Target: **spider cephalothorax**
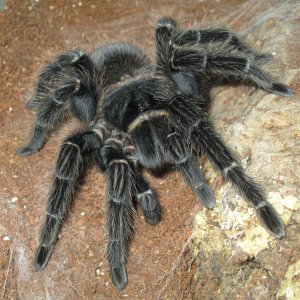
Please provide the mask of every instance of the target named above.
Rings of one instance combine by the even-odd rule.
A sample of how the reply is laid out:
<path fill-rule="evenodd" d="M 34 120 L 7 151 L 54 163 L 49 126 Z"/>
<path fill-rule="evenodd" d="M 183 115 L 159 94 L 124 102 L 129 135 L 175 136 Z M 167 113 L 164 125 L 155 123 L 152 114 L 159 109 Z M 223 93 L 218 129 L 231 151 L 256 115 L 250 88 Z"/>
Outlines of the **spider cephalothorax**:
<path fill-rule="evenodd" d="M 209 92 L 212 87 L 227 82 L 245 82 L 270 92 L 285 96 L 292 96 L 292 91 L 285 85 L 275 81 L 258 66 L 271 59 L 270 55 L 256 53 L 245 45 L 232 33 L 226 29 L 194 30 L 182 30 L 172 18 L 166 17 L 159 20 L 156 27 L 156 67 L 152 67 L 146 56 L 137 48 L 129 44 L 113 44 L 96 49 L 90 56 L 77 51 L 70 51 L 60 56 L 40 74 L 36 98 L 28 105 L 38 111 L 32 138 L 28 145 L 18 150 L 18 155 L 27 155 L 39 150 L 44 144 L 49 133 L 65 115 L 73 114 L 86 125 L 86 129 L 67 138 L 63 144 L 56 165 L 54 180 L 50 193 L 46 216 L 35 261 L 36 270 L 41 270 L 46 266 L 55 245 L 59 231 L 74 197 L 76 183 L 81 175 L 87 158 L 92 158 L 107 178 L 108 218 L 108 258 L 112 280 L 117 289 L 123 289 L 127 282 L 126 263 L 130 238 L 132 232 L 135 209 L 133 203 L 134 198 L 142 210 L 147 223 L 154 225 L 160 221 L 161 209 L 154 192 L 141 174 L 141 168 L 157 169 L 167 165 L 173 165 L 181 174 L 203 205 L 208 208 L 213 208 L 216 203 L 214 195 L 198 165 L 196 155 L 205 154 L 222 174 L 236 186 L 255 210 L 263 226 L 276 238 L 284 238 L 284 226 L 276 211 L 266 199 L 263 191 L 245 172 L 237 158 L 217 134 L 208 118 L 206 108 L 209 101 Z M 129 76 L 131 80 L 121 81 Z"/>

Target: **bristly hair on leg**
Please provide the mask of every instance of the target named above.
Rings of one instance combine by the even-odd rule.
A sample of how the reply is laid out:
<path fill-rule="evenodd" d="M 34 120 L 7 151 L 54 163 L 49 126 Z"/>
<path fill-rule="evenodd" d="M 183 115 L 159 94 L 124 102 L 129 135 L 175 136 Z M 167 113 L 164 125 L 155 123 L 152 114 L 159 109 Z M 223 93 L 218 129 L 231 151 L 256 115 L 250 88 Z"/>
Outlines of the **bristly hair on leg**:
<path fill-rule="evenodd" d="M 35 270 L 40 271 L 46 267 L 58 237 L 62 225 L 67 215 L 73 201 L 76 188 L 76 184 L 83 171 L 85 156 L 91 155 L 95 150 L 101 148 L 102 142 L 101 138 L 93 131 L 78 133 L 68 138 L 63 144 L 56 164 L 54 180 L 52 186 L 48 199 L 48 203 L 46 211 L 46 220 L 42 229 L 40 237 L 40 243 L 36 253 L 35 264 Z"/>

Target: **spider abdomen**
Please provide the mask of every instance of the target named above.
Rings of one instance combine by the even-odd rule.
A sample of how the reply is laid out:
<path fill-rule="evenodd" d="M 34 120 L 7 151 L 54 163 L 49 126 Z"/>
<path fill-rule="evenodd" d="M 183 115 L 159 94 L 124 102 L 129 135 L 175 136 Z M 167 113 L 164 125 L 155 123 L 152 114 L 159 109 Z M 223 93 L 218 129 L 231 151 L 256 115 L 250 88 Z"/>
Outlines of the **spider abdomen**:
<path fill-rule="evenodd" d="M 130 44 L 126 43 L 113 43 L 96 49 L 90 56 L 98 72 L 104 72 L 101 80 L 103 85 L 109 85 L 123 80 L 125 76 L 134 77 L 143 74 L 152 73 L 153 68 L 148 57 L 138 48 Z"/>

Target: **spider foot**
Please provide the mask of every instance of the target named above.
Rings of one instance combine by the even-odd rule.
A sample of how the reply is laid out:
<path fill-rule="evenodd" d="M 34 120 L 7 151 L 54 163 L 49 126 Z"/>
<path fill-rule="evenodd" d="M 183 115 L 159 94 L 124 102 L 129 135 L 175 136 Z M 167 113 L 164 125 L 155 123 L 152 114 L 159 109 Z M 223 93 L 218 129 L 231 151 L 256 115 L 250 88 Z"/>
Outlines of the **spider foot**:
<path fill-rule="evenodd" d="M 150 225 L 155 225 L 159 223 L 161 219 L 161 211 L 160 207 L 156 207 L 154 210 L 150 211 L 144 211 L 144 217 L 146 222 Z"/>
<path fill-rule="evenodd" d="M 34 265 L 34 268 L 36 272 L 42 271 L 46 266 L 49 260 L 53 250 L 54 246 L 46 246 L 40 245 L 36 253 Z"/>
<path fill-rule="evenodd" d="M 272 206 L 270 203 L 266 203 L 261 207 L 256 210 L 257 215 L 260 221 L 270 234 L 279 239 L 283 239 L 285 236 L 284 225 L 281 219 L 276 211 Z"/>
<path fill-rule="evenodd" d="M 197 197 L 205 207 L 210 209 L 215 207 L 216 203 L 215 199 L 214 194 L 209 185 L 207 184 L 205 179 L 201 172 L 200 168 L 192 157 L 191 157 L 179 165 L 178 166 L 187 183 L 188 183 L 196 195 Z"/>
<path fill-rule="evenodd" d="M 161 208 L 154 192 L 150 189 L 149 190 L 145 192 L 138 195 L 137 199 L 140 206 L 143 212 L 145 220 L 149 225 L 155 225 L 159 223 L 161 219 Z"/>
<path fill-rule="evenodd" d="M 33 148 L 29 146 L 23 146 L 21 147 L 16 150 L 16 154 L 19 156 L 28 156 L 33 154 L 34 153 L 38 152 L 40 149 Z"/>
<path fill-rule="evenodd" d="M 269 92 L 282 96 L 289 97 L 293 96 L 294 94 L 293 90 L 291 89 L 287 86 L 281 83 L 273 83 L 272 87 L 269 90 Z"/>
<path fill-rule="evenodd" d="M 113 267 L 110 272 L 112 283 L 113 281 L 114 286 L 115 286 L 120 290 L 124 289 L 127 283 L 127 275 L 126 268 L 124 264 L 121 264 L 121 265 L 117 267 Z"/>
<path fill-rule="evenodd" d="M 31 100 L 33 101 L 28 102 L 25 104 L 25 108 L 29 110 L 37 110 L 37 109 L 39 105 L 37 102 L 38 101 Z"/>
<path fill-rule="evenodd" d="M 263 54 L 257 54 L 255 57 L 256 61 L 257 59 L 258 61 L 263 63 L 268 62 L 273 60 L 274 56 L 271 54 L 265 53 L 261 53 Z"/>
<path fill-rule="evenodd" d="M 196 192 L 202 203 L 206 208 L 211 209 L 215 207 L 216 203 L 215 197 L 213 192 L 208 184 L 205 183 L 200 186 L 195 188 Z"/>

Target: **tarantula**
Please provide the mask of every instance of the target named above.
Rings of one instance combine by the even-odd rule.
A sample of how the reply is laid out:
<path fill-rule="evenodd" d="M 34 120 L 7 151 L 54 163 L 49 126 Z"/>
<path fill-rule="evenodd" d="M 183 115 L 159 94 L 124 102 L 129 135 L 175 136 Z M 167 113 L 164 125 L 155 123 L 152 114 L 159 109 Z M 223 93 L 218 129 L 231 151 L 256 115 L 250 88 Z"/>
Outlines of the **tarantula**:
<path fill-rule="evenodd" d="M 36 253 L 35 266 L 36 271 L 42 270 L 47 264 L 57 240 L 59 231 L 72 203 L 76 189 L 76 184 L 88 160 L 92 158 L 107 178 L 108 218 L 108 245 L 107 252 L 112 282 L 119 289 L 123 289 L 127 282 L 126 262 L 134 218 L 134 198 L 140 207 L 148 224 L 155 225 L 161 220 L 161 208 L 154 192 L 142 175 L 142 167 L 154 170 L 170 164 L 180 171 L 185 180 L 205 207 L 212 209 L 215 205 L 215 198 L 198 165 L 195 155 L 206 154 L 223 176 L 234 184 L 254 208 L 263 226 L 274 236 L 279 239 L 284 237 L 284 225 L 276 211 L 267 200 L 262 190 L 244 171 L 239 161 L 216 133 L 208 118 L 206 109 L 209 101 L 209 91 L 213 86 L 227 82 L 245 82 L 270 92 L 285 96 L 292 96 L 292 91 L 288 87 L 275 81 L 259 68 L 259 64 L 270 60 L 272 56 L 265 54 L 258 54 L 245 45 L 230 31 L 223 29 L 199 30 L 201 29 L 182 30 L 174 19 L 167 17 L 159 19 L 156 28 L 156 67 L 152 66 L 149 59 L 137 48 L 131 44 L 119 43 L 104 46 L 87 55 L 78 50 L 72 50 L 61 55 L 43 70 L 39 77 L 35 98 L 26 107 L 38 110 L 31 139 L 28 144 L 17 151 L 18 155 L 28 155 L 40 150 L 47 140 L 49 133 L 55 129 L 59 122 L 72 115 L 76 117 L 86 125 L 86 129 L 67 138 L 61 148 L 56 165 L 54 179 L 49 196 L 45 222 L 40 237 L 40 244 Z"/>

